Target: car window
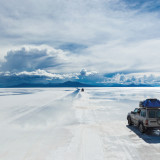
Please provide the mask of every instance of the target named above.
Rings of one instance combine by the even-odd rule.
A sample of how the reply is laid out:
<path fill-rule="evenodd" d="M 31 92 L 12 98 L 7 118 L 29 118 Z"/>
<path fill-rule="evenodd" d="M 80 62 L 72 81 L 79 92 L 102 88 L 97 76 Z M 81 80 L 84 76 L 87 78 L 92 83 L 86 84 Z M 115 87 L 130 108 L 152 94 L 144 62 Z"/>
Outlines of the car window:
<path fill-rule="evenodd" d="M 141 111 L 140 114 L 142 117 L 146 117 L 146 112 L 145 111 Z"/>
<path fill-rule="evenodd" d="M 137 113 L 138 109 L 137 108 L 133 111 L 136 113 Z"/>
<path fill-rule="evenodd" d="M 156 118 L 155 110 L 150 110 L 149 113 L 149 118 Z"/>
<path fill-rule="evenodd" d="M 148 114 L 149 118 L 160 118 L 160 110 L 149 110 Z"/>
<path fill-rule="evenodd" d="M 157 112 L 157 118 L 160 118 L 160 110 L 158 111 Z"/>
<path fill-rule="evenodd" d="M 144 110 L 143 117 L 146 117 L 146 112 Z"/>

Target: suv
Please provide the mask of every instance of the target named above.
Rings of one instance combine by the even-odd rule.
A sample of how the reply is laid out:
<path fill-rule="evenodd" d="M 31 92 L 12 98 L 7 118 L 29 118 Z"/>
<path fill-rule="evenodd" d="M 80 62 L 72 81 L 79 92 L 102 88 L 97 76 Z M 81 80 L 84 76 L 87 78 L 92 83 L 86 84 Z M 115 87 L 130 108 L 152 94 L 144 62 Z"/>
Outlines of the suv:
<path fill-rule="evenodd" d="M 156 99 L 147 99 L 144 101 L 140 102 L 140 106 L 139 108 L 135 108 L 135 110 L 130 112 L 127 116 L 128 124 L 129 126 L 133 125 L 138 126 L 139 130 L 143 133 L 148 129 L 160 129 L 160 101 Z"/>

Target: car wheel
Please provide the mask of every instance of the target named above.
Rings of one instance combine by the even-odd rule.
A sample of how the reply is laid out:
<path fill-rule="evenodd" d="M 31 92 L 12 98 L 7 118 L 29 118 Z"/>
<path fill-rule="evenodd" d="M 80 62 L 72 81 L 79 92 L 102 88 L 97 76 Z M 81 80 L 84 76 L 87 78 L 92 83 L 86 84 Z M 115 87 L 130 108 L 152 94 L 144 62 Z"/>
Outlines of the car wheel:
<path fill-rule="evenodd" d="M 131 118 L 129 116 L 128 121 L 128 125 L 131 126 L 133 124 Z"/>
<path fill-rule="evenodd" d="M 142 134 L 143 133 L 145 132 L 145 128 L 141 122 L 139 125 L 139 130 Z"/>

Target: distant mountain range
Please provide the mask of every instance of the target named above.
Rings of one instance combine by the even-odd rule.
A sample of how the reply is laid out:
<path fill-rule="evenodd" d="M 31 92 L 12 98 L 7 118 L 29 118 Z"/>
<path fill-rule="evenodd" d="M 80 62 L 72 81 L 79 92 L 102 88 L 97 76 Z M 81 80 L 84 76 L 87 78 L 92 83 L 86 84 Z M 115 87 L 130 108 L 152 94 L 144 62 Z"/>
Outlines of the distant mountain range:
<path fill-rule="evenodd" d="M 151 85 L 141 84 L 127 84 L 129 85 L 123 84 L 110 83 L 106 84 L 88 84 L 72 81 L 66 81 L 68 82 L 60 83 L 45 83 L 47 84 L 39 83 L 22 83 L 17 85 L 9 86 L 7 87 L 16 88 L 31 87 L 152 87 Z"/>
<path fill-rule="evenodd" d="M 96 87 L 93 85 L 91 85 L 78 82 L 68 81 L 67 82 L 61 83 L 49 83 L 45 84 L 39 83 L 22 83 L 17 85 L 11 86 L 9 86 L 13 88 L 28 87 Z"/>
<path fill-rule="evenodd" d="M 135 83 L 129 84 L 124 84 L 112 83 L 109 83 L 101 85 L 101 87 L 154 87 L 154 86 L 147 84 L 133 84 Z M 158 86 L 157 85 L 157 87 L 158 87 Z"/>

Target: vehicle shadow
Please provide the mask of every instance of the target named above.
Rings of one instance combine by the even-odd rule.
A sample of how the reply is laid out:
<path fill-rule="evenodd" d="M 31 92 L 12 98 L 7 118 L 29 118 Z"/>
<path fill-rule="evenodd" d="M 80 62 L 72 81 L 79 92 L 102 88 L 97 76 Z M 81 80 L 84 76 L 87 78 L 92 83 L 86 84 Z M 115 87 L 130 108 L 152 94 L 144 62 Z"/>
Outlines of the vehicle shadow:
<path fill-rule="evenodd" d="M 65 98 L 75 98 L 78 94 L 80 91 L 80 89 L 77 89 L 77 90 L 67 95 Z"/>
<path fill-rule="evenodd" d="M 151 144 L 160 143 L 160 130 L 149 130 L 145 133 L 141 133 L 138 129 L 138 127 L 134 126 L 132 126 L 126 125 L 127 129 L 128 128 L 135 133 L 138 137 L 142 139 L 147 143 Z"/>

